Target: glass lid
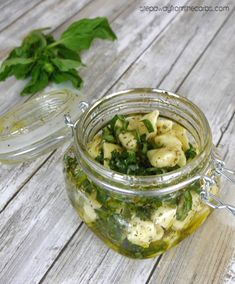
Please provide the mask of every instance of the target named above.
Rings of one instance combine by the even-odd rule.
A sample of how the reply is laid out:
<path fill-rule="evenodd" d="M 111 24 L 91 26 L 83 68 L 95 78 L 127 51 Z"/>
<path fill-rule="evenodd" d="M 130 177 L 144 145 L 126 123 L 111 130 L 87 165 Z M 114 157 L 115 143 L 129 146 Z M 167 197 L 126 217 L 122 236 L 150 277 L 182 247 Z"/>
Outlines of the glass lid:
<path fill-rule="evenodd" d="M 0 117 L 0 162 L 22 162 L 26 160 L 31 159 L 57 148 L 61 144 L 71 137 L 71 131 L 66 126 L 64 122 L 64 115 L 68 112 L 73 119 L 77 119 L 81 113 L 83 104 L 79 104 L 80 99 L 70 90 L 57 90 L 51 92 L 39 94 L 26 102 L 15 106 L 9 111 Z"/>

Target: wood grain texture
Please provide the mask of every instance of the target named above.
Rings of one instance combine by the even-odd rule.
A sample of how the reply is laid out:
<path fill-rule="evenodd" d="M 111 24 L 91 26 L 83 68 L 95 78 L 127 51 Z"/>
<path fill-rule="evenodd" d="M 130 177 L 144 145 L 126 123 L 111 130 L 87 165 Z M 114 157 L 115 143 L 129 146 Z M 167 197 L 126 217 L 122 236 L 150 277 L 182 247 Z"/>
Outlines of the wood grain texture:
<path fill-rule="evenodd" d="M 2 34 L 4 38 L 4 46 L 1 47 L 0 58 L 2 59 L 6 56 L 10 49 L 21 43 L 22 39 L 30 30 L 44 27 L 48 27 L 52 29 L 52 30 L 72 16 L 76 13 L 85 5 L 90 1 L 86 0 L 77 1 L 73 0 L 69 1 L 51 0 L 44 0 L 38 5 L 33 9 L 29 10 L 26 14 L 4 30 Z"/>
<path fill-rule="evenodd" d="M 234 234 L 235 230 L 235 221 L 229 216 L 225 216 L 221 213 L 218 217 L 220 223 L 228 225 L 232 231 L 233 235 L 231 240 L 228 241 L 232 244 L 230 258 L 228 257 L 225 265 L 225 269 L 220 276 L 218 271 L 216 276 L 222 283 L 231 284 L 235 283 L 235 238 Z M 224 158 L 226 162 L 226 166 L 231 169 L 234 169 L 235 165 L 234 160 L 235 146 L 233 142 L 235 139 L 235 111 L 229 123 L 224 130 L 223 134 L 221 135 L 220 148 L 221 153 Z M 234 190 L 234 186 L 230 183 L 224 181 L 222 196 L 223 200 L 228 203 L 234 205 L 235 203 Z M 226 255 L 226 251 L 230 248 L 226 248 L 225 253 Z"/>
<path fill-rule="evenodd" d="M 35 8 L 41 1 L 39 0 L 20 0 L 16 1 L 12 0 L 7 0 L 9 1 L 4 1 L 0 3 L 0 8 L 1 12 L 0 19 L 0 31 L 1 31 L 10 25 L 25 14 L 28 11 Z"/>
<path fill-rule="evenodd" d="M 234 228 L 231 227 L 233 220 L 225 214 L 213 214 L 206 224 L 195 234 L 186 240 L 179 246 L 163 256 L 157 266 L 157 259 L 141 261 L 125 258 L 111 251 L 86 228 L 79 220 L 69 204 L 64 190 L 61 157 L 67 146 L 65 145 L 49 157 L 43 157 L 35 162 L 17 166 L 8 172 L 0 169 L 0 176 L 3 172 L 5 183 L 5 192 L 12 191 L 5 200 L 13 198 L 1 215 L 0 222 L 0 283 L 106 283 L 167 283 L 221 283 L 222 279 L 231 284 L 234 278 L 234 262 L 232 256 L 234 250 Z M 214 139 L 224 145 L 225 153 L 234 153 L 234 145 L 229 141 L 234 140 L 234 119 L 231 119 L 235 106 L 235 102 L 231 92 L 234 88 L 233 77 L 234 56 L 227 60 L 228 55 L 234 48 L 234 26 L 232 8 L 228 14 L 191 14 L 183 13 L 176 15 L 138 14 L 138 3 L 116 6 L 101 6 L 102 1 L 94 1 L 82 10 L 80 16 L 92 16 L 105 10 L 109 18 L 114 19 L 113 26 L 119 37 L 114 50 L 107 50 L 114 45 L 107 43 L 95 42 L 94 51 L 83 56 L 88 66 L 92 66 L 94 73 L 90 72 L 89 68 L 85 69 L 83 75 L 87 77 L 87 84 L 80 94 L 84 97 L 97 98 L 109 90 L 122 89 L 128 85 L 133 86 L 159 86 L 176 90 L 197 102 L 205 111 L 216 134 Z M 230 200 L 234 199 L 234 195 L 228 192 L 227 196 Z M 232 156 L 228 164 L 234 168 Z M 188 3 L 199 4 L 203 1 L 192 1 Z M 220 115 L 228 110 L 228 117 Z M 130 28 L 126 31 L 123 26 L 129 24 Z M 231 185 L 226 184 L 227 189 L 231 192 Z M 233 5 L 231 1 L 224 1 L 225 4 Z M 227 98 L 221 96 L 226 90 Z M 14 197 L 14 193 L 20 189 L 19 193 Z M 18 181 L 14 184 L 14 175 Z M 219 2 L 206 1 L 210 4 Z M 208 95 L 204 96 L 205 87 Z M 8 175 L 13 184 L 8 182 Z M 216 86 L 213 81 L 219 82 Z"/>
<path fill-rule="evenodd" d="M 69 204 L 64 190 L 61 156 L 64 149 L 61 149 L 60 153 L 49 160 L 33 177 L 24 187 L 20 193 L 8 207 L 1 213 L 0 228 L 0 236 L 1 240 L 0 249 L 0 283 L 37 283 L 42 277 L 51 264 L 75 231 L 79 224 L 78 218 Z"/>
<path fill-rule="evenodd" d="M 15 165 L 0 165 L 0 178 L 1 182 L 0 191 L 1 198 L 0 199 L 0 212 L 4 210 L 4 209 L 10 201 L 24 185 L 25 185 L 32 175 L 34 173 L 42 166 L 44 162 L 49 156 L 50 155 L 45 155 L 32 162 L 26 162 L 21 164 Z"/>
<path fill-rule="evenodd" d="M 49 273 L 43 282 L 44 283 L 78 283 L 82 284 L 93 283 L 105 284 L 114 283 L 145 283 L 145 282 L 150 270 L 153 268 L 154 262 L 152 259 L 146 260 L 133 260 L 122 256 L 110 250 L 93 234 L 90 231 L 84 224 L 74 237 L 56 264 Z M 63 274 L 66 270 L 66 276 Z"/>

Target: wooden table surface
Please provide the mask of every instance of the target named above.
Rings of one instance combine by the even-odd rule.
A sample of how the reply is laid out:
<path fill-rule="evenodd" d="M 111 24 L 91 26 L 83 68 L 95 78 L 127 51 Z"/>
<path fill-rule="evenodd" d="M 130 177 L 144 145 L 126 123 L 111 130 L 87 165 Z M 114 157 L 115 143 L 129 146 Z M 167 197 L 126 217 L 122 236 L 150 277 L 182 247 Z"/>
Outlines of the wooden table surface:
<path fill-rule="evenodd" d="M 174 91 L 192 100 L 203 110 L 209 121 L 213 134 L 213 141 L 219 147 L 228 167 L 235 169 L 235 35 L 235 16 L 233 0 L 151 1 L 59 0 L 0 0 L 0 29 L 1 33 L 0 58 L 4 59 L 11 48 L 19 44 L 23 37 L 32 29 L 49 26 L 56 37 L 72 22 L 85 17 L 107 16 L 119 40 L 115 42 L 97 40 L 89 51 L 83 53 L 82 57 L 87 66 L 81 72 L 85 82 L 84 88 L 80 92 L 81 96 L 89 101 L 114 91 L 135 87 L 156 87 Z M 216 211 L 197 232 L 160 257 L 146 260 L 132 260 L 117 254 L 106 247 L 80 220 L 71 206 L 66 195 L 62 171 L 62 156 L 68 144 L 53 152 L 30 162 L 16 165 L 0 165 L 0 284 L 53 283 L 103 283 L 111 284 L 120 283 L 153 283 L 169 284 L 200 283 L 235 283 L 235 219 L 228 212 Z M 18 95 L 24 83 L 11 78 L 0 84 L 0 114 L 8 110 L 11 106 L 26 100 Z M 211 6 L 214 10 L 217 5 L 225 7 L 223 11 L 173 11 L 169 12 L 143 11 L 144 6 L 156 5 L 162 7 L 173 4 L 177 6 Z M 235 205 L 235 186 L 223 180 L 223 198 Z"/>

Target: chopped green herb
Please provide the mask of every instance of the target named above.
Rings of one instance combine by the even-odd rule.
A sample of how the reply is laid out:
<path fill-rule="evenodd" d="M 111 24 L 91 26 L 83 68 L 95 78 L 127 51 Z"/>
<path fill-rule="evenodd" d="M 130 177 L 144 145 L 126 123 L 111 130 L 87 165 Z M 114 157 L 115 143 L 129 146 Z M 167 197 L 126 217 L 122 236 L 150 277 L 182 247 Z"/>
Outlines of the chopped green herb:
<path fill-rule="evenodd" d="M 115 143 L 116 141 L 116 140 L 110 129 L 111 128 L 106 127 L 104 129 L 103 127 L 102 134 L 102 138 L 107 142 L 111 143 Z"/>
<path fill-rule="evenodd" d="M 81 184 L 81 189 L 82 187 L 83 191 L 89 194 L 91 194 L 93 192 L 94 188 L 93 184 L 86 178 Z"/>
<path fill-rule="evenodd" d="M 101 164 L 105 163 L 104 162 L 104 156 L 103 149 L 100 154 L 94 159 Z"/>
<path fill-rule="evenodd" d="M 189 189 L 199 194 L 200 194 L 201 190 L 202 192 L 202 188 L 200 182 L 201 181 L 197 181 L 195 182 L 188 187 Z"/>
<path fill-rule="evenodd" d="M 154 128 L 152 124 L 148 119 L 146 119 L 142 120 L 142 121 L 147 129 L 149 133 L 150 133 L 154 132 Z"/>
<path fill-rule="evenodd" d="M 197 155 L 196 150 L 192 145 L 192 144 L 189 143 L 189 148 L 190 149 L 186 150 L 185 155 L 187 160 L 190 159 L 192 159 Z"/>
<path fill-rule="evenodd" d="M 185 191 L 180 197 L 177 209 L 176 215 L 176 219 L 181 221 L 185 219 L 187 217 L 188 213 L 192 208 L 192 196 L 189 190 L 187 191 Z"/>
<path fill-rule="evenodd" d="M 115 131 L 115 125 L 118 120 L 121 120 L 119 121 L 124 122 L 125 121 L 125 117 L 122 115 L 115 115 L 112 119 L 109 124 L 111 129 L 113 130 L 111 131 Z"/>
<path fill-rule="evenodd" d="M 98 202 L 101 202 L 99 203 L 104 204 L 108 198 L 108 197 L 107 193 L 103 190 L 98 188 L 96 188 L 97 192 L 96 198 Z"/>
<path fill-rule="evenodd" d="M 116 151 L 113 151 L 112 154 L 109 164 L 110 168 L 115 171 L 126 174 L 135 175 L 150 175 L 163 173 L 166 172 L 162 169 L 151 167 L 151 166 L 148 161 L 144 156 L 138 156 L 138 153 L 135 152 L 130 150 L 124 150 L 124 151 L 120 153 Z"/>

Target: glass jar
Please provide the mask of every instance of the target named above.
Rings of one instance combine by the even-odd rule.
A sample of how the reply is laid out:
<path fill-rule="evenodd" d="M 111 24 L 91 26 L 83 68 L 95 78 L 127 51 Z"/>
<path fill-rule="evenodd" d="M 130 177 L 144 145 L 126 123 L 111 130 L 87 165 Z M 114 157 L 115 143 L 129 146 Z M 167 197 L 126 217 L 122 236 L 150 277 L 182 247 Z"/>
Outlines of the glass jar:
<path fill-rule="evenodd" d="M 222 162 L 215 158 L 215 152 L 213 148 L 211 131 L 207 120 L 199 108 L 187 99 L 166 91 L 151 89 L 134 89 L 106 96 L 96 102 L 85 111 L 78 121 L 74 123 L 66 115 L 66 122 L 72 129 L 74 137 L 74 143 L 66 152 L 64 158 L 64 170 L 67 190 L 70 201 L 82 220 L 86 223 L 89 228 L 112 249 L 126 256 L 133 258 L 148 258 L 161 254 L 177 244 L 186 237 L 194 232 L 206 219 L 213 209 L 224 205 L 218 201 L 220 185 L 220 174 L 218 166 L 223 166 Z M 106 168 L 91 158 L 87 152 L 86 145 L 101 128 L 116 114 L 126 114 L 147 113 L 157 109 L 162 117 L 170 119 L 182 125 L 188 132 L 197 145 L 200 153 L 183 167 L 168 173 L 152 176 L 132 176 L 115 172 Z M 229 210 L 234 213 L 234 207 L 230 206 Z"/>

